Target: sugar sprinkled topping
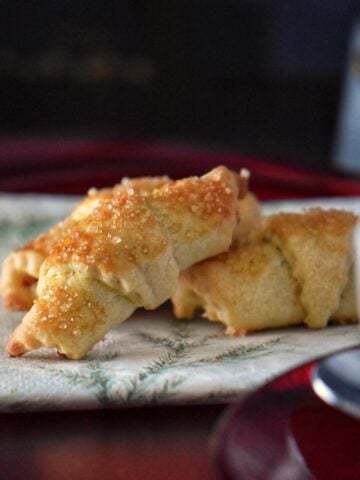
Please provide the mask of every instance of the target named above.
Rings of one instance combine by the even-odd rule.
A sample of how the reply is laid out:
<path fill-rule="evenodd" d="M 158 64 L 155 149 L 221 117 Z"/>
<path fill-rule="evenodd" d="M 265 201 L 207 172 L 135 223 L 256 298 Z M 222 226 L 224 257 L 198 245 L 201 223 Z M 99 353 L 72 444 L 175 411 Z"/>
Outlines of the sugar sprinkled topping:
<path fill-rule="evenodd" d="M 118 236 L 113 236 L 111 240 L 113 244 L 118 244 L 122 242 L 122 238 Z"/>
<path fill-rule="evenodd" d="M 234 212 L 234 205 L 236 201 L 236 181 L 232 174 L 223 167 L 219 167 L 206 176 L 200 178 L 194 177 L 177 181 L 151 193 L 151 197 L 155 199 L 161 199 L 176 206 L 179 209 L 187 210 L 199 217 L 205 219 L 212 217 L 218 222 L 220 214 L 221 219 L 226 218 Z"/>
<path fill-rule="evenodd" d="M 88 190 L 87 195 L 89 196 L 93 196 L 97 195 L 99 191 L 98 190 L 97 188 L 93 187 L 92 187 Z"/>
<path fill-rule="evenodd" d="M 72 330 L 72 335 L 77 336 L 79 336 L 81 334 L 81 330 L 77 327 Z"/>

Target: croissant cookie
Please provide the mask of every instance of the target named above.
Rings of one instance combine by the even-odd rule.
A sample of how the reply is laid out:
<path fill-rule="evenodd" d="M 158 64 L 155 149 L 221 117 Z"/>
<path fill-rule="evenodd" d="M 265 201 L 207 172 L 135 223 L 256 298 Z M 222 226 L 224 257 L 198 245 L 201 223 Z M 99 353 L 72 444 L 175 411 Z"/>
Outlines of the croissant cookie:
<path fill-rule="evenodd" d="M 10 355 L 16 356 L 41 347 L 55 348 L 69 358 L 78 359 L 84 356 L 106 333 L 109 329 L 125 320 L 140 306 L 152 310 L 171 297 L 176 288 L 180 272 L 197 262 L 225 251 L 230 247 L 237 222 L 237 198 L 246 194 L 247 174 L 239 177 L 223 167 L 219 167 L 200 178 L 194 177 L 170 183 L 154 190 L 145 197 L 138 194 L 133 190 L 115 191 L 111 198 L 100 202 L 91 213 L 71 227 L 52 249 L 41 266 L 37 291 L 38 298 L 10 339 L 7 348 Z"/>
<path fill-rule="evenodd" d="M 133 190 L 139 194 L 145 196 L 152 190 L 171 181 L 166 175 L 158 177 L 142 177 L 134 179 L 125 178 L 112 188 L 106 188 L 99 190 L 93 189 L 89 190 L 88 194 L 76 207 L 70 216 L 63 221 L 53 227 L 47 232 L 40 235 L 30 242 L 9 255 L 4 261 L 1 270 L 0 292 L 3 298 L 4 307 L 9 310 L 30 310 L 36 295 L 37 281 L 39 277 L 40 268 L 44 260 L 58 241 L 65 236 L 70 228 L 90 214 L 101 200 L 111 199 L 114 193 L 120 191 Z"/>
<path fill-rule="evenodd" d="M 250 331 L 299 324 L 303 322 L 312 328 L 321 328 L 326 326 L 330 320 L 337 323 L 357 322 L 355 303 L 354 278 L 352 266 L 352 238 L 356 220 L 355 215 L 350 212 L 331 210 L 312 209 L 302 213 L 281 213 L 263 219 L 260 227 L 254 229 L 250 237 L 241 239 L 231 247 L 230 251 L 195 265 L 181 274 L 178 288 L 172 299 L 175 313 L 178 318 L 191 318 L 197 308 L 203 309 L 205 318 L 221 322 L 227 327 L 228 334 L 244 334 Z"/>

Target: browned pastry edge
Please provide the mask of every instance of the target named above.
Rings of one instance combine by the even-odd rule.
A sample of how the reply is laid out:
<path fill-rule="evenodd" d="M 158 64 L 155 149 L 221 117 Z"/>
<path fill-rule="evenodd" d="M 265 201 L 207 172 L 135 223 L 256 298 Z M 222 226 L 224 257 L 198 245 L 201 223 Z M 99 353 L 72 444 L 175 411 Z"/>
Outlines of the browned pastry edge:
<path fill-rule="evenodd" d="M 137 307 L 155 308 L 169 298 L 176 287 L 180 271 L 209 256 L 213 256 L 229 248 L 237 221 L 236 212 L 239 180 L 236 175 L 224 167 L 219 167 L 200 178 L 193 177 L 177 181 L 155 189 L 145 198 L 133 191 L 116 192 L 111 199 L 103 201 L 87 216 L 71 227 L 65 236 L 54 246 L 41 267 L 38 288 L 39 297 L 9 340 L 7 350 L 10 355 L 20 355 L 42 346 L 56 349 L 70 358 L 79 359 L 116 324 L 122 323 Z"/>

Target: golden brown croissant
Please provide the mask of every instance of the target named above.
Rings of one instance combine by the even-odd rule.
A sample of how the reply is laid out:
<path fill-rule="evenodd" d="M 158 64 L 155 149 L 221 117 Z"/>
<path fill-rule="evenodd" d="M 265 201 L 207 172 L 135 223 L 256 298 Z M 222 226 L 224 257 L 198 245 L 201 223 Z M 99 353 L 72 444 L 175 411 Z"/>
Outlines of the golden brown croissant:
<path fill-rule="evenodd" d="M 105 188 L 100 190 L 90 189 L 87 196 L 77 205 L 71 215 L 63 221 L 53 227 L 47 232 L 40 235 L 8 256 L 3 262 L 0 283 L 0 292 L 3 298 L 4 307 L 9 310 L 26 310 L 30 309 L 36 296 L 36 289 L 40 268 L 45 258 L 50 252 L 53 246 L 64 236 L 71 227 L 91 213 L 101 200 L 110 199 L 114 193 L 118 191 L 133 190 L 141 195 L 146 195 L 152 190 L 169 182 L 169 177 L 165 176 L 157 177 L 143 177 L 132 179 L 126 178 L 112 188 Z"/>
<path fill-rule="evenodd" d="M 10 338 L 7 349 L 11 355 L 20 355 L 43 346 L 56 349 L 70 358 L 78 359 L 85 355 L 92 346 L 103 337 L 110 328 L 126 319 L 139 307 L 153 309 L 171 297 L 176 287 L 180 271 L 203 259 L 229 249 L 237 221 L 236 211 L 238 194 L 244 195 L 246 182 L 222 166 L 200 178 L 194 177 L 167 184 L 144 197 L 133 191 L 116 191 L 110 199 L 102 201 L 89 215 L 70 228 L 64 237 L 59 240 L 41 266 L 38 287 L 38 299 Z"/>
<path fill-rule="evenodd" d="M 234 244 L 228 252 L 195 265 L 181 274 L 179 286 L 172 299 L 176 316 L 180 318 L 191 318 L 197 308 L 202 308 L 207 319 L 225 323 L 228 333 L 244 334 L 249 331 L 290 325 L 305 322 L 309 327 L 316 328 L 325 327 L 330 319 L 336 322 L 353 322 L 357 320 L 355 307 L 354 282 L 352 268 L 352 237 L 356 219 L 354 214 L 344 211 L 313 209 L 302 213 L 281 213 L 264 219 L 261 230 L 252 238 Z"/>

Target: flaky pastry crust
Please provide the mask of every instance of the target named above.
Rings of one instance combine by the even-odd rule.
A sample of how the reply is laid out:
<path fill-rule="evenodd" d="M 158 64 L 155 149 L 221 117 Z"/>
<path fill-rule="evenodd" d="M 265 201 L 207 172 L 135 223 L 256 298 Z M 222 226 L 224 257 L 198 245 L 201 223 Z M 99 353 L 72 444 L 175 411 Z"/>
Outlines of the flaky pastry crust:
<path fill-rule="evenodd" d="M 191 318 L 199 307 L 203 309 L 205 318 L 225 324 L 228 333 L 241 335 L 251 331 L 303 323 L 313 328 L 325 327 L 330 320 L 339 323 L 355 322 L 357 318 L 355 305 L 354 282 L 352 267 L 352 238 L 356 217 L 352 212 L 332 210 L 312 209 L 302 213 L 282 213 L 265 218 L 257 235 L 243 239 L 233 245 L 228 252 L 202 262 L 182 273 L 177 291 L 172 298 L 175 315 L 179 318 Z"/>
<path fill-rule="evenodd" d="M 1 269 L 0 290 L 3 300 L 4 307 L 9 310 L 30 310 L 36 295 L 37 281 L 39 277 L 40 268 L 44 260 L 56 243 L 64 237 L 71 228 L 90 214 L 101 201 L 108 200 L 117 192 L 126 191 L 133 191 L 145 197 L 152 190 L 170 182 L 170 178 L 166 176 L 155 177 L 123 178 L 121 182 L 113 187 L 99 190 L 92 188 L 84 199 L 78 203 L 69 217 L 9 255 L 4 261 Z"/>
<path fill-rule="evenodd" d="M 237 220 L 237 202 L 239 190 L 244 194 L 243 180 L 224 167 L 219 167 L 200 178 L 194 177 L 169 183 L 153 190 L 145 197 L 132 190 L 117 191 L 108 199 L 101 201 L 89 215 L 70 227 L 66 233 L 56 244 L 41 266 L 37 292 L 38 298 L 10 339 L 7 348 L 10 355 L 16 356 L 41 347 L 55 348 L 67 357 L 75 359 L 83 357 L 106 333 L 110 328 L 126 319 L 139 307 L 153 309 L 168 299 L 175 292 L 180 272 L 197 262 L 227 250 L 231 244 Z"/>

